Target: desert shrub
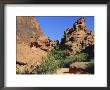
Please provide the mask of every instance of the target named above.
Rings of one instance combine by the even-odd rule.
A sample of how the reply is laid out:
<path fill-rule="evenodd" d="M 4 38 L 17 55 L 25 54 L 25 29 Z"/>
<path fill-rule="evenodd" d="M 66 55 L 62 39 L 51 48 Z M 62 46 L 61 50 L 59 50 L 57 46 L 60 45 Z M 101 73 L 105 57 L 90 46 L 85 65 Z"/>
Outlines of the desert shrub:
<path fill-rule="evenodd" d="M 87 63 L 86 68 L 87 72 L 91 74 L 94 74 L 94 63 L 93 62 L 88 64 Z"/>
<path fill-rule="evenodd" d="M 46 74 L 55 73 L 57 69 L 63 67 L 64 63 L 64 61 L 66 57 L 68 54 L 66 50 L 63 50 L 58 47 L 59 46 L 54 46 L 54 48 L 48 53 L 47 57 L 43 58 L 43 61 L 41 65 L 36 68 L 38 69 L 36 69 L 38 74 Z"/>
<path fill-rule="evenodd" d="M 68 56 L 65 58 L 63 67 L 69 67 L 70 65 L 71 64 L 75 62 L 86 62 L 90 61 L 89 56 L 87 53 L 80 53 L 80 54 Z"/>
<path fill-rule="evenodd" d="M 43 58 L 43 61 L 41 65 L 36 68 L 38 69 L 36 69 L 38 74 L 48 74 L 55 73 L 58 68 L 69 67 L 71 63 L 72 64 L 73 62 L 80 61 L 88 61 L 88 55 L 86 53 L 82 53 L 77 55 L 71 55 L 70 57 L 68 51 L 64 49 L 60 49 L 58 46 L 54 46 L 54 48 L 49 52 L 48 53 L 47 57 Z"/>
<path fill-rule="evenodd" d="M 86 62 L 90 61 L 89 56 L 87 53 L 82 53 L 75 55 L 75 57 L 77 60 L 78 61 L 82 62 Z"/>
<path fill-rule="evenodd" d="M 57 46 L 55 46 L 51 51 L 49 54 L 49 56 L 55 57 L 53 58 L 59 62 L 59 66 L 60 68 L 63 67 L 65 58 L 67 57 L 69 53 L 68 52 L 67 50 L 63 49 L 61 49 Z"/>
<path fill-rule="evenodd" d="M 55 46 L 51 51 L 50 53 L 56 60 L 61 59 L 65 59 L 68 54 L 67 50 L 61 49 L 57 46 Z"/>
<path fill-rule="evenodd" d="M 76 61 L 76 57 L 72 55 L 67 57 L 66 57 L 64 61 L 63 67 L 69 67 L 70 65 L 71 64 Z"/>
<path fill-rule="evenodd" d="M 50 74 L 55 73 L 58 68 L 59 68 L 59 64 L 57 60 L 55 60 L 55 58 L 51 56 L 48 57 L 43 59 L 43 63 L 39 66 L 36 68 L 38 69 L 36 69 L 38 74 Z"/>

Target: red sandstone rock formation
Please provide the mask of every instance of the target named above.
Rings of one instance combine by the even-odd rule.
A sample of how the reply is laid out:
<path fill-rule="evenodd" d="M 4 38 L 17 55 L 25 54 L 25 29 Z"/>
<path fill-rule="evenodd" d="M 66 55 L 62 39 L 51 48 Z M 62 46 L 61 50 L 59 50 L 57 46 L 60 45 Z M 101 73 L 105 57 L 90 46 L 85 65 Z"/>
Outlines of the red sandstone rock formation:
<path fill-rule="evenodd" d="M 89 47 L 95 46 L 94 45 L 94 32 L 89 31 L 86 26 L 86 22 L 84 18 L 85 17 L 81 17 L 80 19 L 76 21 L 73 25 L 73 28 L 68 29 L 70 28 L 68 28 L 64 33 L 64 35 L 61 41 L 61 44 L 70 51 L 71 54 L 77 54 Z"/>

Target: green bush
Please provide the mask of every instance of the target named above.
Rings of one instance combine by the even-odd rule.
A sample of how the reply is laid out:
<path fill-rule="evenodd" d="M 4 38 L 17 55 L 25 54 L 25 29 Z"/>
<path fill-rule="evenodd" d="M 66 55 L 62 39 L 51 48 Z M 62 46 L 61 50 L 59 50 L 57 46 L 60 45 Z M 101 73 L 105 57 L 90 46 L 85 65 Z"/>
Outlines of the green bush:
<path fill-rule="evenodd" d="M 90 63 L 86 65 L 86 69 L 88 73 L 93 74 L 94 74 L 94 63 Z"/>
<path fill-rule="evenodd" d="M 43 58 L 43 62 L 40 66 L 36 67 L 38 68 L 36 69 L 38 74 L 48 74 L 55 73 L 57 69 L 63 67 L 64 61 L 66 57 L 68 54 L 66 50 L 62 50 L 58 48 L 60 47 L 57 46 L 54 46 L 54 47 L 48 54 L 46 58 Z"/>
<path fill-rule="evenodd" d="M 40 74 L 51 74 L 56 72 L 56 71 L 59 67 L 59 62 L 55 60 L 55 58 L 51 56 L 48 57 L 44 59 L 43 58 L 43 63 L 39 66 L 37 68 L 37 73 Z"/>
<path fill-rule="evenodd" d="M 60 48 L 57 46 L 55 46 L 54 49 L 51 50 L 50 54 L 57 60 L 61 59 L 65 59 L 68 54 L 67 50 L 58 49 Z"/>
<path fill-rule="evenodd" d="M 89 56 L 87 53 L 81 53 L 77 55 L 75 55 L 75 56 L 77 60 L 78 61 L 82 62 L 86 62 L 90 61 Z"/>
<path fill-rule="evenodd" d="M 72 55 L 67 57 L 66 57 L 64 61 L 63 67 L 69 67 L 70 65 L 71 64 L 76 61 L 76 57 Z"/>
<path fill-rule="evenodd" d="M 86 53 L 81 53 L 76 55 L 67 56 L 64 61 L 63 67 L 69 67 L 70 65 L 71 64 L 75 62 L 87 62 L 91 60 L 87 58 L 90 56 Z"/>
<path fill-rule="evenodd" d="M 59 67 L 62 68 L 64 63 L 65 58 L 69 55 L 68 51 L 63 49 L 61 49 L 57 46 L 56 46 L 50 51 L 49 56 L 55 57 L 53 58 L 59 62 Z"/>
<path fill-rule="evenodd" d="M 88 58 L 88 54 L 84 53 L 83 53 L 76 55 L 71 55 L 70 57 L 68 51 L 64 49 L 60 49 L 58 46 L 54 46 L 54 47 L 48 54 L 46 58 L 43 58 L 43 62 L 40 66 L 36 67 L 38 68 L 36 69 L 38 74 L 48 74 L 55 73 L 58 68 L 69 67 L 71 63 L 72 64 L 74 62 L 79 61 L 83 61 L 84 62 L 90 60 Z"/>

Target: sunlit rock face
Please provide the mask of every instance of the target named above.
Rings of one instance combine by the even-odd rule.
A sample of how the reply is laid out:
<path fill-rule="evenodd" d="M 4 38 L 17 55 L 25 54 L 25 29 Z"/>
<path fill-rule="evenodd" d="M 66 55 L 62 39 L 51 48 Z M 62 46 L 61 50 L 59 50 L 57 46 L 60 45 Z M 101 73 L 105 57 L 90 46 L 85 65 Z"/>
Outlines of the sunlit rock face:
<path fill-rule="evenodd" d="M 20 69 L 30 68 L 32 66 L 38 65 L 37 64 L 42 62 L 42 57 L 46 56 L 47 54 L 47 52 L 50 46 L 50 39 L 45 35 L 43 33 L 38 23 L 38 22 L 34 17 L 30 16 L 17 16 L 16 19 L 16 58 L 17 66 L 17 70 Z M 31 68 L 30 70 L 32 70 Z"/>
<path fill-rule="evenodd" d="M 38 23 L 33 16 L 17 16 L 16 19 L 16 23 L 17 37 L 17 43 L 19 43 L 23 42 L 27 44 L 30 44 L 32 42 L 36 42 L 37 41 L 42 43 L 42 44 L 46 42 L 48 42 L 48 37 L 44 35 Z"/>
<path fill-rule="evenodd" d="M 77 54 L 81 52 L 87 48 L 90 47 L 94 46 L 94 32 L 89 31 L 86 26 L 86 22 L 84 18 L 85 17 L 82 17 L 74 23 L 72 28 L 69 28 L 65 31 L 63 36 L 61 40 L 61 45 L 62 45 L 69 50 L 71 54 Z"/>

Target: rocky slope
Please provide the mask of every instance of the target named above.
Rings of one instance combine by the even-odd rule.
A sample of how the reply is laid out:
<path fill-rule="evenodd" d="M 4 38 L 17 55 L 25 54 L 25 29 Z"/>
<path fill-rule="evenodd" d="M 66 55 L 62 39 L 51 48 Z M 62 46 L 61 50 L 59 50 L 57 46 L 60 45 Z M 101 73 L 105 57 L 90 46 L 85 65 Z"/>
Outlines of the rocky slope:
<path fill-rule="evenodd" d="M 50 45 L 50 41 L 48 37 L 44 35 L 38 23 L 35 19 L 34 17 L 30 16 L 17 16 L 16 19 L 16 42 L 17 46 L 16 44 L 17 50 L 16 54 L 17 58 L 16 56 L 17 69 L 19 73 L 19 69 L 23 68 L 24 69 L 23 67 L 25 66 L 29 68 L 32 65 L 34 65 L 41 62 L 42 60 L 42 58 L 44 55 L 45 57 L 50 46 L 48 45 Z"/>
<path fill-rule="evenodd" d="M 64 35 L 61 40 L 61 45 L 62 45 L 70 51 L 71 52 L 69 53 L 74 55 L 79 53 L 83 51 L 85 51 L 85 52 L 91 49 L 94 50 L 94 32 L 89 31 L 86 26 L 86 23 L 84 17 L 82 17 L 74 23 L 72 28 L 68 28 L 64 33 Z"/>

